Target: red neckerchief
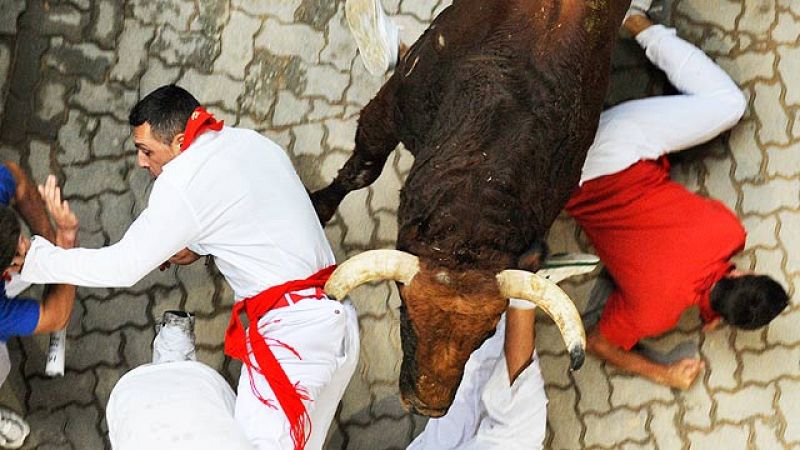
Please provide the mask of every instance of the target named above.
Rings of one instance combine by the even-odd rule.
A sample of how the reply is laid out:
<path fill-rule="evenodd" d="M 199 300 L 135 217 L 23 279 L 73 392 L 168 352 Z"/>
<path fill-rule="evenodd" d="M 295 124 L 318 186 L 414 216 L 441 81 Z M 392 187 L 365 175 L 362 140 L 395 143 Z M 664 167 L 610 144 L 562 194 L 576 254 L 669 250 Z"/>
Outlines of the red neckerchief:
<path fill-rule="evenodd" d="M 184 132 L 184 137 L 183 142 L 180 148 L 181 153 L 189 147 L 196 137 L 209 130 L 220 131 L 224 125 L 224 121 L 217 121 L 212 114 L 208 112 L 202 107 L 198 106 L 193 112 L 187 122 Z"/>
<path fill-rule="evenodd" d="M 314 287 L 322 289 L 336 266 L 334 265 L 321 270 L 307 279 L 290 281 L 270 288 L 252 297 L 242 300 L 233 306 L 232 314 L 225 336 L 225 354 L 235 359 L 241 360 L 249 372 L 252 392 L 267 407 L 276 407 L 258 391 L 254 381 L 254 372 L 260 373 L 267 381 L 290 424 L 290 434 L 296 450 L 303 450 L 309 438 L 311 424 L 309 415 L 302 401 L 310 399 L 307 392 L 301 386 L 292 384 L 285 372 L 269 347 L 268 343 L 258 330 L 258 320 L 272 308 L 287 293 Z M 239 317 L 244 310 L 249 322 L 247 331 Z"/>

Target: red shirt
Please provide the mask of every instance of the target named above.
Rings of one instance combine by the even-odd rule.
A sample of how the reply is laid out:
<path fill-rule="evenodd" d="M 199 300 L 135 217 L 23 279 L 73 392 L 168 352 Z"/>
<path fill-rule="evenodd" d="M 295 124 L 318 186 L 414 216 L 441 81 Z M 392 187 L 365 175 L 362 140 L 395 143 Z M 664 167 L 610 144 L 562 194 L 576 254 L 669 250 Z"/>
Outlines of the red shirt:
<path fill-rule="evenodd" d="M 666 158 L 639 162 L 621 172 L 590 180 L 577 190 L 566 206 L 566 210 L 579 224 L 593 243 L 598 255 L 616 282 L 617 288 L 610 296 L 599 323 L 600 333 L 609 341 L 627 350 L 643 338 L 659 335 L 673 328 L 687 308 L 698 304 L 703 321 L 709 322 L 718 316 L 710 307 L 709 294 L 714 284 L 733 268 L 729 259 L 744 247 L 745 231 L 737 217 L 722 203 L 692 193 L 669 178 L 669 164 Z"/>

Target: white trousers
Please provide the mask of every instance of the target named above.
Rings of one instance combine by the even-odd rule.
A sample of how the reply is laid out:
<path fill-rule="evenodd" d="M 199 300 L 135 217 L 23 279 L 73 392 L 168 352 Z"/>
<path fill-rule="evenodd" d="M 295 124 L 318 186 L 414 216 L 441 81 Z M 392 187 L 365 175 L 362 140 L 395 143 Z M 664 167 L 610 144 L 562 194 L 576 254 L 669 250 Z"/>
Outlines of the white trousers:
<path fill-rule="evenodd" d="M 355 370 L 359 355 L 359 343 L 357 314 L 349 301 L 342 303 L 330 300 L 302 300 L 294 305 L 269 312 L 257 324 L 262 335 L 288 345 L 298 352 L 303 359 L 299 359 L 289 349 L 276 345 L 271 345 L 271 349 L 291 381 L 299 384 L 307 390 L 313 400 L 304 403 L 311 418 L 312 430 L 306 450 L 321 449 L 338 404 Z M 235 412 L 236 421 L 255 448 L 261 450 L 293 449 L 288 421 L 282 410 L 266 407 L 253 395 L 249 372 L 243 368 L 240 377 Z M 263 396 L 277 404 L 265 379 L 256 375 L 254 383 Z"/>
<path fill-rule="evenodd" d="M 288 422 L 282 410 L 265 406 L 252 393 L 248 371 L 243 368 L 236 398 L 220 375 L 203 364 L 192 361 L 183 361 L 149 365 L 138 368 L 125 375 L 114 388 L 107 409 L 110 442 L 115 450 L 188 450 L 293 449 Z M 308 391 L 312 399 L 305 404 L 311 418 L 311 434 L 306 450 L 321 449 L 338 404 L 356 367 L 359 351 L 358 325 L 356 312 L 348 300 L 342 303 L 329 300 L 303 300 L 293 305 L 270 312 L 259 321 L 258 326 L 291 381 L 299 384 Z M 263 396 L 278 405 L 266 381 L 258 375 L 254 382 Z M 185 347 L 183 342 L 165 343 L 163 339 L 156 342 L 177 349 Z M 278 345 L 271 345 L 279 341 L 293 348 L 301 357 Z M 210 435 L 220 435 L 231 442 L 222 441 Z M 182 441 L 174 436 L 186 436 Z"/>
<path fill-rule="evenodd" d="M 654 160 L 667 153 L 678 151 L 706 142 L 737 123 L 746 109 L 746 100 L 740 90 L 727 74 L 699 49 L 677 36 L 675 30 L 659 25 L 653 25 L 635 37 L 650 61 L 663 71 L 682 95 L 659 96 L 624 102 L 601 113 L 598 130 L 593 144 L 589 150 L 582 170 L 581 183 L 606 175 L 617 173 L 642 160 Z"/>
<path fill-rule="evenodd" d="M 444 417 L 429 420 L 423 432 L 408 446 L 406 450 L 541 450 L 545 438 L 547 397 L 544 388 L 544 381 L 539 368 L 539 360 L 535 352 L 532 362 L 511 385 L 503 349 L 505 338 L 505 313 L 494 335 L 471 355 L 465 367 L 465 373 L 449 411 Z"/>

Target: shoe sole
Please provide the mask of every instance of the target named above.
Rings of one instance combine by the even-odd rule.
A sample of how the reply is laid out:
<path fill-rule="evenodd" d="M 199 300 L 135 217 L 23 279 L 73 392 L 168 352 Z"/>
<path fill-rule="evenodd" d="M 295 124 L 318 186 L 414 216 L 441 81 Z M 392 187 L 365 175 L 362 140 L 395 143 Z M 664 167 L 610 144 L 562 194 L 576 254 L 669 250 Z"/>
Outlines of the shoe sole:
<path fill-rule="evenodd" d="M 381 76 L 386 73 L 390 65 L 391 52 L 384 36 L 387 30 L 380 30 L 380 24 L 377 0 L 347 0 L 345 6 L 345 15 L 352 34 L 361 54 L 362 60 L 368 72 L 376 76 Z"/>
<path fill-rule="evenodd" d="M 23 434 L 21 438 L 17 441 L 13 443 L 5 443 L 0 446 L 5 449 L 15 450 L 21 448 L 24 444 L 26 440 L 30 433 L 30 428 L 28 424 L 23 420 L 20 423 L 23 430 Z"/>

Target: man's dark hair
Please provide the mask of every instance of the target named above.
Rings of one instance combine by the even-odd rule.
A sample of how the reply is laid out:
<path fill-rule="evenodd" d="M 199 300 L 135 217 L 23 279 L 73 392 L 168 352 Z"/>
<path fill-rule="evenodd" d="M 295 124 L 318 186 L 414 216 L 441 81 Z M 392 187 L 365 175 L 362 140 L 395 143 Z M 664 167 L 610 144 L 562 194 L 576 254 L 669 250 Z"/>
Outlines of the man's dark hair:
<path fill-rule="evenodd" d="M 20 231 L 20 223 L 14 211 L 10 208 L 0 204 L 0 273 L 9 267 L 16 253 Z"/>
<path fill-rule="evenodd" d="M 193 95 L 184 89 L 172 84 L 160 87 L 146 96 L 135 105 L 129 115 L 129 124 L 134 127 L 140 126 L 146 122 L 150 124 L 151 131 L 155 138 L 165 144 L 169 144 L 176 135 L 184 131 L 186 124 L 194 110 L 200 105 Z"/>
<path fill-rule="evenodd" d="M 725 277 L 717 282 L 711 292 L 711 307 L 728 323 L 735 327 L 747 330 L 754 330 L 767 324 L 779 314 L 788 305 L 788 295 L 781 285 L 771 278 L 764 275 L 745 275 L 737 277 Z"/>

